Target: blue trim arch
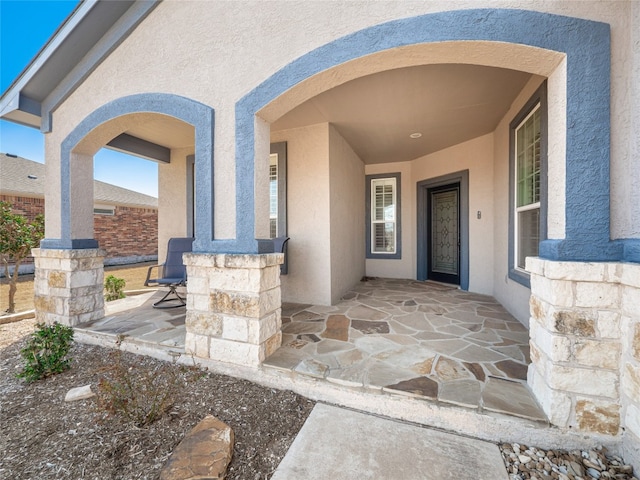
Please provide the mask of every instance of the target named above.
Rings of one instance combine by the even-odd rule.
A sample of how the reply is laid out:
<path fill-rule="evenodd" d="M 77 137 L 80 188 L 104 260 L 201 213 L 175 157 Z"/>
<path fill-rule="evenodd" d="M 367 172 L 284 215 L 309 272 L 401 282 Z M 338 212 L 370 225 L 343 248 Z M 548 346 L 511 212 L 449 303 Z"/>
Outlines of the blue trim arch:
<path fill-rule="evenodd" d="M 93 130 L 108 121 L 129 114 L 145 112 L 167 115 L 193 125 L 195 129 L 196 196 L 199 200 L 197 204 L 194 250 L 202 252 L 210 251 L 213 240 L 213 179 L 214 111 L 211 107 L 187 98 L 171 94 L 157 93 L 147 93 L 128 96 L 114 100 L 98 108 L 79 123 L 76 127 L 62 142 L 60 163 L 61 173 L 61 239 L 44 239 L 41 243 L 41 248 L 59 249 L 84 248 L 97 248 L 97 241 L 93 239 L 71 239 L 71 223 L 70 200 L 72 193 L 70 187 L 70 160 L 72 152 L 80 142 Z"/>
<path fill-rule="evenodd" d="M 567 58 L 567 126 L 566 165 L 566 232 L 564 240 L 545 240 L 541 242 L 540 256 L 555 260 L 602 261 L 622 259 L 624 250 L 638 254 L 637 248 L 624 248 L 623 242 L 610 242 L 609 176 L 610 152 L 610 26 L 604 23 L 532 11 L 499 9 L 474 9 L 430 14 L 392 21 L 353 33 L 309 52 L 281 69 L 236 103 L 236 229 L 239 247 L 248 253 L 259 253 L 261 243 L 254 237 L 254 124 L 256 112 L 300 82 L 318 73 L 359 57 L 402 46 L 449 41 L 489 41 L 521 44 L 565 53 Z"/>

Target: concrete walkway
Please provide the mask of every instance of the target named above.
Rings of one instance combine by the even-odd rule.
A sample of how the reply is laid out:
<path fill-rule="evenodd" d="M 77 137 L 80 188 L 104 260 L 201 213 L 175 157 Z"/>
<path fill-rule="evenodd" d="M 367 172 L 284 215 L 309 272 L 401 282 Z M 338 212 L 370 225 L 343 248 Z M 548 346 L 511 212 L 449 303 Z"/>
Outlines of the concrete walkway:
<path fill-rule="evenodd" d="M 270 480 L 324 480 L 328 479 L 425 480 L 507 480 L 508 476 L 498 447 L 491 443 L 374 416 L 354 411 L 318 403 Z"/>

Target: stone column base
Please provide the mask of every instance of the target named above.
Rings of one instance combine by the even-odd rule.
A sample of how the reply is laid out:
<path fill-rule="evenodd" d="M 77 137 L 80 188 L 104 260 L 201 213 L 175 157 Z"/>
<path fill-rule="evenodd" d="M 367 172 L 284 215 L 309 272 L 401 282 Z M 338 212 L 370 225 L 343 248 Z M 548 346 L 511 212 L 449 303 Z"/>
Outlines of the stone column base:
<path fill-rule="evenodd" d="M 37 321 L 49 324 L 56 322 L 69 326 L 73 326 L 86 322 L 104 317 L 104 272 L 103 263 L 106 252 L 100 249 L 44 249 L 38 248 L 31 250 L 35 260 L 34 299 Z"/>
<path fill-rule="evenodd" d="M 552 423 L 557 426 L 596 434 L 617 435 L 625 431 L 625 437 L 640 437 L 640 423 L 637 419 L 640 411 L 640 265 L 625 263 L 558 262 L 533 258 L 527 258 L 527 269 L 531 274 L 531 300 L 530 341 L 532 362 L 528 374 L 529 384 Z"/>
<path fill-rule="evenodd" d="M 283 254 L 212 254 L 190 253 L 183 256 L 188 276 L 187 288 L 186 353 L 202 358 L 248 366 L 257 366 L 281 346 L 281 302 L 279 265 L 283 262 Z"/>

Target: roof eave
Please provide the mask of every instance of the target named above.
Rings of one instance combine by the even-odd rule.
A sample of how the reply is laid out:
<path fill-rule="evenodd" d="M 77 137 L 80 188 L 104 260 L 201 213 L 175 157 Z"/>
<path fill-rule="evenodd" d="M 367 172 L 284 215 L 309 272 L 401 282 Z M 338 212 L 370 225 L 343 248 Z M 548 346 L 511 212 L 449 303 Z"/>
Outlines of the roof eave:
<path fill-rule="evenodd" d="M 100 0 L 84 0 L 79 4 L 17 78 L 0 97 L 0 118 L 24 125 L 40 129 L 44 132 L 51 131 L 50 115 L 82 82 L 129 34 L 158 4 L 161 0 L 131 0 L 116 2 Z M 86 33 L 87 27 L 79 37 L 86 36 L 86 42 L 81 39 L 71 42 L 64 42 L 77 31 L 82 32 L 78 27 L 84 21 L 89 25 L 99 20 L 106 31 L 100 37 Z M 50 62 L 69 62 L 67 75 L 58 79 L 50 79 L 41 71 Z M 70 43 L 74 46 L 86 44 L 86 49 L 72 56 L 66 51 L 71 49 Z M 31 95 L 25 94 L 25 88 L 31 84 L 38 83 L 35 93 L 33 85 L 29 87 Z M 105 15 L 105 10 L 112 15 Z"/>
<path fill-rule="evenodd" d="M 41 116 L 22 110 L 20 104 L 20 98 L 24 87 L 38 72 L 45 63 L 50 60 L 61 44 L 95 5 L 99 0 L 84 0 L 74 9 L 30 62 L 0 97 L 0 118 L 24 125 L 39 128 Z M 20 112 L 27 114 L 21 116 Z"/>

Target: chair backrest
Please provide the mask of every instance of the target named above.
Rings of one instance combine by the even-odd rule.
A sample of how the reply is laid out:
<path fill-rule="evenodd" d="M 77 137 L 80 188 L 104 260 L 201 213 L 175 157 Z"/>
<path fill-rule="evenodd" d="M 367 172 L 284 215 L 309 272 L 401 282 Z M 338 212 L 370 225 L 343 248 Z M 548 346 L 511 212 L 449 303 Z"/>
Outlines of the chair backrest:
<path fill-rule="evenodd" d="M 181 278 L 186 279 L 186 268 L 183 262 L 182 255 L 185 253 L 192 251 L 193 238 L 170 238 L 168 244 L 166 260 L 163 267 L 163 278 Z"/>
<path fill-rule="evenodd" d="M 288 241 L 290 237 L 284 236 L 282 237 L 277 237 L 273 239 L 272 238 L 274 250 L 275 253 L 284 253 L 285 255 L 284 263 L 280 267 L 281 275 L 285 275 L 288 274 L 288 256 L 286 250 L 286 246 Z"/>

